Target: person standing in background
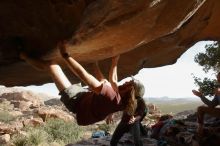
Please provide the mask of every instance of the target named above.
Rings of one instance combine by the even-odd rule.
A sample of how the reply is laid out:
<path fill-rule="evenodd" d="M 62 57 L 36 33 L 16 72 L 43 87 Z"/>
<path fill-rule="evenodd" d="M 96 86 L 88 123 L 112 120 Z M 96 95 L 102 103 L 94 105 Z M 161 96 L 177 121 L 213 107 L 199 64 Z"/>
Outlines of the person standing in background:
<path fill-rule="evenodd" d="M 125 110 L 124 111 L 120 122 L 116 128 L 114 132 L 111 140 L 110 143 L 111 146 L 117 146 L 117 144 L 123 135 L 124 133 L 129 132 L 132 134 L 135 146 L 143 146 L 143 143 L 141 139 L 141 131 L 143 127 L 141 127 L 141 121 L 143 120 L 147 113 L 147 108 L 145 102 L 143 98 L 144 92 L 145 94 L 145 89 L 143 85 L 139 80 L 133 79 L 136 83 L 137 87 L 134 88 L 138 89 L 136 91 L 135 97 L 134 99 L 129 101 L 132 108 L 129 109 L 133 109 L 133 111 Z M 110 118 L 106 120 L 109 121 L 107 120 L 112 119 Z"/>
<path fill-rule="evenodd" d="M 214 96 L 213 100 L 209 100 L 204 96 L 202 92 L 196 90 L 192 90 L 193 94 L 197 96 L 201 99 L 203 103 L 207 105 L 208 106 L 199 106 L 197 110 L 198 127 L 197 131 L 198 131 L 199 136 L 202 137 L 204 133 L 203 134 L 204 122 L 204 115 L 207 114 L 216 117 L 220 117 L 220 108 L 215 107 L 219 105 L 220 105 L 220 71 L 217 75 L 217 84 L 215 85 Z"/>

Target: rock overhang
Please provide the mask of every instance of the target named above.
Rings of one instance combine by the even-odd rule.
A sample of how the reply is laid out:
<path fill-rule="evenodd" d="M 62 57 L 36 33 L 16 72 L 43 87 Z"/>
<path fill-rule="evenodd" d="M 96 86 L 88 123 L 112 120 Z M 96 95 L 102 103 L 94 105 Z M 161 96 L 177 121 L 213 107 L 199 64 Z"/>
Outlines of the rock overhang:
<path fill-rule="evenodd" d="M 46 72 L 39 72 L 18 58 L 19 50 L 24 50 L 34 57 L 36 57 L 47 60 L 50 59 L 56 60 L 61 63 L 63 68 L 66 68 L 62 61 L 57 48 L 58 41 L 67 40 L 67 48 L 71 55 L 87 69 L 91 72 L 90 64 L 96 61 L 100 61 L 101 70 L 107 75 L 110 63 L 109 58 L 117 54 L 121 54 L 118 70 L 120 79 L 132 74 L 136 74 L 141 69 L 162 66 L 175 63 L 178 58 L 189 48 L 198 41 L 205 40 L 219 40 L 220 36 L 220 32 L 219 28 L 220 24 L 218 17 L 220 13 L 220 2 L 217 0 L 185 0 L 181 1 L 169 0 L 92 0 L 88 1 L 82 0 L 77 1 L 69 0 L 41 0 L 37 1 L 29 0 L 24 0 L 17 2 L 10 0 L 4 0 L 0 2 L 0 13 L 1 22 L 0 37 L 0 84 L 7 86 L 41 84 L 51 82 L 51 79 Z M 78 79 L 66 69 L 64 70 L 72 81 L 76 81 Z"/>

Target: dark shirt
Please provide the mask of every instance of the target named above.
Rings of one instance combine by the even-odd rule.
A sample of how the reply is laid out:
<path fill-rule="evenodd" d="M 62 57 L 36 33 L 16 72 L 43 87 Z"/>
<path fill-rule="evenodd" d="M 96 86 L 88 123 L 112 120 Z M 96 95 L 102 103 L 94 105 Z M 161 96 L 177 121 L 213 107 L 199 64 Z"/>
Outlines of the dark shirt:
<path fill-rule="evenodd" d="M 202 96 L 200 97 L 203 102 L 204 103 L 210 107 L 215 107 L 219 105 L 220 105 L 220 96 L 216 95 L 213 96 L 215 97 L 211 100 L 208 99 L 204 96 Z M 215 88 L 220 88 L 220 83 L 216 83 L 215 86 Z"/>
<path fill-rule="evenodd" d="M 100 94 L 99 95 L 94 93 L 95 92 L 87 92 L 82 95 L 79 100 L 79 102 L 77 105 L 76 117 L 78 125 L 87 125 L 92 124 L 99 121 L 103 120 L 111 113 L 112 113 L 123 110 L 125 108 L 125 104 L 122 99 L 127 97 L 126 94 L 120 93 L 120 94 L 114 91 L 113 88 L 108 85 L 104 83 Z"/>
<path fill-rule="evenodd" d="M 146 115 L 147 113 L 147 108 L 145 102 L 143 98 L 138 98 L 137 101 L 137 107 L 135 111 L 135 114 L 132 116 L 136 117 L 134 116 L 139 116 L 141 117 L 140 122 L 141 122 Z M 122 119 L 121 121 L 127 123 L 128 123 L 131 117 L 131 115 L 129 115 L 125 112 L 123 112 Z"/>
<path fill-rule="evenodd" d="M 208 100 L 205 96 L 202 96 L 200 97 L 203 102 L 204 103 L 210 107 L 214 107 L 213 108 L 219 105 L 220 105 L 220 96 L 215 95 L 213 99 L 212 100 Z"/>

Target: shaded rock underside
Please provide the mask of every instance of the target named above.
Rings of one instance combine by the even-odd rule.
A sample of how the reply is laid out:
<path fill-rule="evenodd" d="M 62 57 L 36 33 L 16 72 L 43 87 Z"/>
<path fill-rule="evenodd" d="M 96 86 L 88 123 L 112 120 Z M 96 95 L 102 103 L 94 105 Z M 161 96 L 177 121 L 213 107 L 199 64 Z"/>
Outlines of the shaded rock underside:
<path fill-rule="evenodd" d="M 0 85 L 10 86 L 21 85 L 41 84 L 51 82 L 51 79 L 47 73 L 37 71 L 29 65 L 19 59 L 18 55 L 20 50 L 26 51 L 30 56 L 47 60 L 51 59 L 56 60 L 65 68 L 64 64 L 60 57 L 57 47 L 57 43 L 62 40 L 67 40 L 67 48 L 71 55 L 87 69 L 91 73 L 91 63 L 98 60 L 103 72 L 107 76 L 110 63 L 109 58 L 121 53 L 118 70 L 120 79 L 132 74 L 136 74 L 140 69 L 162 66 L 175 63 L 178 58 L 190 47 L 198 41 L 207 40 L 220 40 L 220 18 L 220 1 L 216 0 L 184 0 L 180 1 L 172 0 L 40 0 L 36 1 L 32 0 L 23 0 L 19 1 L 9 0 L 2 0 L 0 3 L 0 65 Z M 64 70 L 72 81 L 77 81 L 74 75 L 70 75 L 69 69 Z"/>

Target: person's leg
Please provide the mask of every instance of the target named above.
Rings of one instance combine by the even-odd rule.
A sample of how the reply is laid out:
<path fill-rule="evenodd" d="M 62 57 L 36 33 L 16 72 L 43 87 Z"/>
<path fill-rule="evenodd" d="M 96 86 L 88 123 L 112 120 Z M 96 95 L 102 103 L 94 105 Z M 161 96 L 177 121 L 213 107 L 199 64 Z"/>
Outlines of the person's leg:
<path fill-rule="evenodd" d="M 203 135 L 203 131 L 204 119 L 204 115 L 207 114 L 211 116 L 218 117 L 220 117 L 220 108 L 212 108 L 205 106 L 199 106 L 197 111 L 198 123 L 199 124 L 198 127 L 198 133 L 201 137 Z"/>
<path fill-rule="evenodd" d="M 65 43 L 60 43 L 59 46 L 61 54 L 63 57 L 68 66 L 72 72 L 86 84 L 95 92 L 98 93 L 100 93 L 102 87 L 102 83 L 99 81 L 93 76 L 86 71 L 75 59 L 69 56 L 66 50 Z"/>
<path fill-rule="evenodd" d="M 131 128 L 131 132 L 133 137 L 135 146 L 143 146 L 142 140 L 141 139 L 140 126 L 139 122 L 140 121 L 136 122 L 133 124 L 132 124 Z"/>
<path fill-rule="evenodd" d="M 69 67 L 72 72 L 86 84 L 95 92 L 98 93 L 100 93 L 102 85 L 103 84 L 99 81 L 93 76 L 84 69 L 76 60 L 71 57 L 67 57 L 66 56 L 65 61 Z"/>
<path fill-rule="evenodd" d="M 197 131 L 199 136 L 202 136 L 203 134 L 203 126 L 204 120 L 203 122 L 204 118 L 204 113 L 205 115 L 204 110 L 204 109 L 208 107 L 203 106 L 199 106 L 197 109 L 197 118 L 198 126 Z"/>
<path fill-rule="evenodd" d="M 44 61 L 31 58 L 25 54 L 22 54 L 21 57 L 23 59 L 28 63 L 37 69 L 49 72 L 53 80 L 60 92 L 59 95 L 61 95 L 61 97 L 60 99 L 68 110 L 74 113 L 76 113 L 76 106 L 78 102 L 78 100 L 77 98 L 80 93 L 85 92 L 86 92 L 80 85 L 80 87 L 76 85 L 72 85 L 63 72 L 59 65 L 52 61 Z"/>
<path fill-rule="evenodd" d="M 208 107 L 204 109 L 205 114 L 207 114 L 211 116 L 220 118 L 220 108 L 212 108 Z"/>
<path fill-rule="evenodd" d="M 65 75 L 62 70 L 58 64 L 50 64 L 49 67 L 50 76 L 51 76 L 53 80 L 59 91 L 64 91 L 62 90 L 66 89 L 71 86 L 71 84 L 67 77 Z"/>
<path fill-rule="evenodd" d="M 144 136 L 148 136 L 148 132 L 146 128 L 143 126 L 141 122 L 139 122 L 141 134 Z"/>
<path fill-rule="evenodd" d="M 110 142 L 110 146 L 117 146 L 117 144 L 125 132 L 127 132 L 128 128 L 127 124 L 126 124 L 122 122 L 120 122 L 116 128 L 112 136 L 112 138 Z"/>
<path fill-rule="evenodd" d="M 70 85 L 71 87 L 71 83 L 70 82 L 65 75 L 59 65 L 51 61 L 47 61 L 39 60 L 29 57 L 28 55 L 24 53 L 20 53 L 20 58 L 24 60 L 32 66 L 38 70 L 45 71 L 49 72 L 59 91 L 61 91 L 69 87 Z"/>

